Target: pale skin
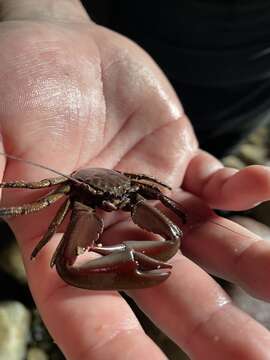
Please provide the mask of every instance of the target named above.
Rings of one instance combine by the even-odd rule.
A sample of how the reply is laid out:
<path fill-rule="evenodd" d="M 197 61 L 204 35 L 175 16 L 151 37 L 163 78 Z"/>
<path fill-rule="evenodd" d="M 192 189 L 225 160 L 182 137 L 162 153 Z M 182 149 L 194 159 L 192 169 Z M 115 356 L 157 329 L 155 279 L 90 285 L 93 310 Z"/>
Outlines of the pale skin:
<path fill-rule="evenodd" d="M 160 286 L 145 290 L 131 291 L 130 295 L 151 319 L 194 359 L 270 359 L 270 332 L 233 305 L 229 297 L 204 269 L 239 284 L 255 296 L 269 301 L 270 245 L 241 227 L 224 219 L 214 219 L 233 231 L 212 224 L 209 207 L 238 210 L 250 208 L 261 201 L 270 200 L 270 169 L 262 166 L 252 166 L 240 171 L 224 168 L 218 160 L 199 149 L 190 123 L 166 78 L 147 54 L 125 38 L 93 23 L 77 0 L 40 0 L 38 4 L 35 0 L 1 0 L 0 49 L 0 120 L 2 139 L 2 150 L 43 164 L 67 173 L 79 168 L 88 166 L 115 168 L 131 172 L 153 175 L 168 183 L 176 189 L 171 195 L 185 206 L 192 222 L 203 214 L 200 224 L 187 231 L 182 244 L 183 255 L 179 252 L 171 261 L 173 268 L 172 276 Z M 39 310 L 51 334 L 68 359 L 105 359 L 109 350 L 111 359 L 137 359 L 150 354 L 152 359 L 164 359 L 165 355 L 145 334 L 132 311 L 117 292 L 95 292 L 78 289 L 65 284 L 48 264 L 60 234 L 45 247 L 35 261 L 30 261 L 30 254 L 56 210 L 54 206 L 37 214 L 10 219 L 10 223 L 16 234 L 21 248 L 31 289 Z M 0 157 L 1 181 L 19 180 L 36 180 L 53 175 L 25 164 Z M 104 240 L 116 242 L 142 235 L 129 221 L 111 217 L 105 220 L 110 227 L 104 234 Z M 36 193 L 23 190 L 5 190 L 2 195 L 2 206 L 15 205 L 36 198 Z M 194 195 L 201 196 L 201 202 Z"/>

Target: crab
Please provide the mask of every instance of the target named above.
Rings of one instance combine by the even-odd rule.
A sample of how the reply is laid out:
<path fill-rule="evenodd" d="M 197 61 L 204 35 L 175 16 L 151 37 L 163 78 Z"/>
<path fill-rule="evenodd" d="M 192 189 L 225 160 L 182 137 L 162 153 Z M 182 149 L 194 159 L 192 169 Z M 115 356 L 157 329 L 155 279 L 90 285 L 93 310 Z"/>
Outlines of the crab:
<path fill-rule="evenodd" d="M 183 234 L 180 228 L 163 213 L 151 204 L 148 200 L 158 200 L 166 207 L 172 211 L 185 222 L 185 214 L 178 203 L 164 194 L 164 190 L 171 188 L 155 178 L 142 174 L 135 174 L 100 168 L 89 168 L 76 171 L 69 176 L 65 175 L 33 182 L 20 181 L 1 183 L 0 188 L 22 188 L 31 189 L 54 188 L 51 192 L 34 202 L 18 206 L 0 208 L 0 216 L 17 216 L 37 212 L 49 206 L 64 197 L 65 200 L 56 214 L 43 237 L 32 252 L 31 259 L 35 258 L 39 252 L 54 235 L 68 213 L 72 213 L 66 230 L 55 251 L 50 263 L 51 268 L 55 266 L 60 277 L 67 283 L 76 287 L 95 290 L 121 290 L 150 287 L 158 284 L 169 278 L 171 266 L 166 261 L 175 255 L 179 248 Z M 120 210 L 130 212 L 133 222 L 145 230 L 160 235 L 160 240 L 152 241 L 127 241 L 113 246 L 103 246 L 101 237 L 104 227 L 102 218 L 97 214 L 96 209 L 100 209 L 108 212 Z M 98 258 L 88 260 L 84 263 L 77 265 L 76 258 L 88 250 L 100 255 Z"/>

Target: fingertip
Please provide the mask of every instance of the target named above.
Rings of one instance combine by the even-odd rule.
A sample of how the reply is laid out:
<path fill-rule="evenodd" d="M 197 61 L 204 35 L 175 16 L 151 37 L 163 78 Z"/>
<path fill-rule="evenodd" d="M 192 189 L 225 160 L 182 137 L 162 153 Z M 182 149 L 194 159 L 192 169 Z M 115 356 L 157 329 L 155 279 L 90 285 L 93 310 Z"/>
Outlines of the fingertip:
<path fill-rule="evenodd" d="M 255 206 L 262 202 L 270 199 L 270 168 L 266 166 L 256 165 L 249 166 L 240 170 L 232 168 L 224 167 L 221 162 L 210 154 L 199 149 L 197 154 L 191 161 L 187 170 L 183 184 L 184 189 L 200 197 L 211 207 L 226 210 L 232 210 L 236 211 L 245 210 Z"/>
<path fill-rule="evenodd" d="M 257 165 L 253 165 L 237 171 L 237 170 L 229 176 L 227 178 L 221 185 L 220 198 L 220 204 L 216 200 L 215 205 L 221 205 L 224 209 L 224 204 L 226 209 L 241 210 L 245 210 L 255 206 L 262 202 L 270 199 L 270 169 L 264 166 Z"/>

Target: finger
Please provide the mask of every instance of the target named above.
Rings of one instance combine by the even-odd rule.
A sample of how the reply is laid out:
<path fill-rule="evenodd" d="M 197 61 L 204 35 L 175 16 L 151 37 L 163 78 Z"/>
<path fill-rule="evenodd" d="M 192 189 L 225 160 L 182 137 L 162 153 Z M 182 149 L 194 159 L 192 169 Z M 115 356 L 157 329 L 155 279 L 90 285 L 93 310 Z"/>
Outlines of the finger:
<path fill-rule="evenodd" d="M 184 256 L 179 256 L 173 260 L 173 269 L 171 277 L 160 286 L 149 289 L 134 291 L 130 294 L 145 313 L 183 349 L 193 359 L 207 359 L 211 360 L 218 359 L 226 359 L 252 360 L 256 358 L 267 359 L 269 355 L 270 337 L 269 332 L 262 326 L 234 306 L 219 285 L 202 270 Z"/>
<path fill-rule="evenodd" d="M 215 158 L 206 152 L 200 151 L 192 160 L 187 170 L 183 185 L 184 189 L 204 199 L 211 207 L 229 210 L 244 210 L 252 207 L 263 201 L 270 200 L 270 167 L 254 165 L 240 170 L 229 168 L 224 168 L 222 164 Z"/>
<path fill-rule="evenodd" d="M 49 266 L 50 259 L 55 246 L 54 240 L 42 250 L 35 261 L 30 261 L 30 254 L 38 239 L 27 239 L 22 236 L 19 240 L 21 244 L 30 287 L 35 300 L 43 319 L 55 341 L 69 359 L 78 360 L 90 359 L 97 360 L 107 358 L 109 348 L 111 359 L 134 359 L 143 358 L 151 353 L 155 359 L 166 359 L 160 350 L 145 334 L 138 321 L 126 302 L 117 292 L 100 292 L 78 289 L 65 284 Z"/>
<path fill-rule="evenodd" d="M 239 225 L 227 219 L 218 216 L 211 211 L 201 200 L 190 195 L 185 196 L 179 192 L 174 196 L 181 204 L 186 209 L 188 222 L 182 243 L 181 249 L 186 255 L 208 271 L 215 275 L 237 283 L 247 291 L 255 296 L 269 301 L 270 297 L 269 274 L 270 270 L 270 243 L 261 239 L 261 238 Z"/>
<path fill-rule="evenodd" d="M 79 0 L 58 0 L 57 2 L 49 0 L 40 0 L 37 5 L 36 0 L 2 0 L 0 3 L 0 8 L 1 20 L 5 21 L 16 20 L 52 20 L 68 22 L 89 22 L 89 18 L 86 12 L 81 4 Z"/>
<path fill-rule="evenodd" d="M 263 359 L 269 353 L 270 337 L 268 331 L 234 306 L 230 299 L 220 286 L 207 274 L 200 268 L 184 256 L 177 254 L 170 262 L 173 266 L 171 276 L 162 285 L 147 289 L 132 291 L 128 292 L 147 315 L 181 347 L 187 352 L 192 359 L 254 359 L 256 356 Z M 149 234 L 136 229 L 131 222 L 121 222 L 111 227 L 105 237 L 117 238 L 119 242 L 129 239 L 148 238 Z"/>

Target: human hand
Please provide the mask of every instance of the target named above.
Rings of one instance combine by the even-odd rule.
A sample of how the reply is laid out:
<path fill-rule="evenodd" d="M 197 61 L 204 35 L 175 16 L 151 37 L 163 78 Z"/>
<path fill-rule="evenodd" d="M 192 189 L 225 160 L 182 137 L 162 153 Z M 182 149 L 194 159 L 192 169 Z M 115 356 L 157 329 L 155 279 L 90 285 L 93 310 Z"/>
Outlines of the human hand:
<path fill-rule="evenodd" d="M 268 244 L 234 223 L 214 216 L 208 207 L 238 210 L 248 208 L 270 197 L 269 180 L 269 169 L 262 167 L 250 167 L 240 171 L 225 168 L 213 157 L 197 149 L 197 143 L 191 127 L 172 89 L 158 68 L 144 52 L 126 39 L 92 23 L 76 0 L 58 1 L 56 8 L 50 0 L 39 1 L 39 9 L 35 2 L 28 0 L 14 1 L 0 1 L 4 21 L 0 25 L 1 50 L 0 55 L 0 117 L 4 151 L 49 166 L 67 174 L 80 167 L 106 167 L 153 175 L 168 183 L 176 189 L 172 196 L 186 208 L 189 220 L 182 245 L 183 255 L 179 253 L 171 261 L 173 268 L 170 278 L 158 287 L 128 292 L 147 315 L 194 359 L 268 359 L 270 338 L 268 331 L 234 306 L 221 288 L 198 264 L 212 273 L 237 282 L 256 296 L 269 300 L 268 273 L 270 250 Z M 161 350 L 146 336 L 131 309 L 118 293 L 86 291 L 66 285 L 48 265 L 56 244 L 53 240 L 40 253 L 34 262 L 30 262 L 30 255 L 39 238 L 45 231 L 56 209 L 52 207 L 38 214 L 10 219 L 22 250 L 31 290 L 43 318 L 55 340 L 69 359 L 132 359 L 151 354 L 152 358 L 164 359 Z M 19 179 L 35 180 L 49 176 L 43 171 L 20 162 L 0 159 L 0 169 L 4 181 Z M 104 233 L 104 240 L 121 241 L 142 233 L 128 221 L 114 222 L 110 219 L 111 223 Z M 8 190 L 3 193 L 2 206 L 15 205 L 33 200 L 38 195 L 25 191 Z M 193 195 L 201 196 L 202 201 Z"/>

